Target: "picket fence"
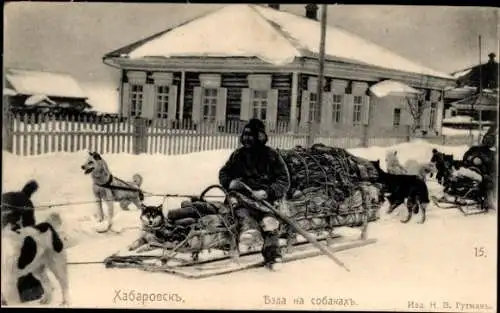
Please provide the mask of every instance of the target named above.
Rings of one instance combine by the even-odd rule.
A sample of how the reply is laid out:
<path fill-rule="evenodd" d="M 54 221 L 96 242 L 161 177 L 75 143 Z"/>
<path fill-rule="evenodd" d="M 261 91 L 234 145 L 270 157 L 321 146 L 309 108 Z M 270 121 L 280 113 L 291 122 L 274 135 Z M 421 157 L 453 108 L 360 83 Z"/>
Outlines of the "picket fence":
<path fill-rule="evenodd" d="M 113 118 L 78 116 L 57 117 L 40 114 L 23 115 L 3 114 L 3 149 L 16 155 L 29 156 L 60 152 L 95 151 L 106 154 L 124 153 L 133 154 L 163 154 L 172 155 L 220 149 L 235 149 L 239 144 L 239 135 L 244 122 L 237 120 L 228 121 L 224 124 L 207 123 L 195 124 L 191 120 L 173 121 L 164 119 L 148 120 L 137 118 Z M 389 129 L 385 131 L 377 131 L 377 137 L 372 136 L 364 127 L 336 129 L 331 133 L 315 136 L 315 142 L 345 148 L 351 148 L 367 146 L 385 146 L 410 141 L 408 133 Z M 279 122 L 268 129 L 270 146 L 285 149 L 299 145 L 306 146 L 307 134 L 306 129 L 298 129 L 291 133 L 288 122 Z M 438 138 L 439 144 L 465 144 L 469 138 Z"/>

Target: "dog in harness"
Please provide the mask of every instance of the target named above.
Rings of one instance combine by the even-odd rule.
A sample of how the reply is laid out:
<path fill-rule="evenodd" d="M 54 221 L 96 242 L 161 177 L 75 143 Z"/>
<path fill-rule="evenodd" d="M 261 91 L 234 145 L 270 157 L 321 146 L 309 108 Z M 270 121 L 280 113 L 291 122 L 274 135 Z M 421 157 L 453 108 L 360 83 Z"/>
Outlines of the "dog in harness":
<path fill-rule="evenodd" d="M 98 223 L 96 230 L 98 232 L 106 232 L 113 228 L 114 206 L 114 202 L 120 202 L 120 207 L 124 210 L 128 210 L 131 202 L 140 210 L 142 206 L 143 194 L 140 189 L 143 179 L 140 174 L 134 174 L 130 182 L 119 179 L 112 174 L 107 164 L 100 154 L 96 152 L 90 152 L 85 163 L 81 167 L 85 175 L 90 175 L 92 182 L 92 187 L 93 193 L 97 201 L 97 210 L 95 217 Z M 105 219 L 103 208 L 103 202 L 105 202 L 108 209 L 107 219 Z"/>

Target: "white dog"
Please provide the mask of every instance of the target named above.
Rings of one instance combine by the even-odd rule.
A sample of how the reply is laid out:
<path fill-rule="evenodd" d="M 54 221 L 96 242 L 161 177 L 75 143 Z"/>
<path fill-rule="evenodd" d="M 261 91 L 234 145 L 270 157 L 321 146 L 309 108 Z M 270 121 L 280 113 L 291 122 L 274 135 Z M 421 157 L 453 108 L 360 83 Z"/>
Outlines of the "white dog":
<path fill-rule="evenodd" d="M 385 162 L 386 160 L 386 165 L 387 173 L 394 174 L 406 174 L 406 170 L 401 164 L 398 159 L 397 151 L 395 150 L 390 150 L 386 152 Z"/>
<path fill-rule="evenodd" d="M 62 305 L 69 305 L 68 279 L 67 268 L 67 259 L 62 240 L 54 228 L 61 224 L 60 216 L 56 214 L 52 214 L 47 221 L 36 225 L 22 228 L 17 231 L 13 231 L 10 225 L 6 225 L 2 230 L 2 250 L 1 285 L 2 301 L 9 305 L 21 304 L 21 300 L 17 285 L 19 278 L 26 275 L 31 274 L 39 280 L 45 293 L 39 303 L 44 304 L 50 303 L 52 294 L 53 287 L 48 276 L 49 269 L 54 274 L 60 285 L 62 293 Z"/>

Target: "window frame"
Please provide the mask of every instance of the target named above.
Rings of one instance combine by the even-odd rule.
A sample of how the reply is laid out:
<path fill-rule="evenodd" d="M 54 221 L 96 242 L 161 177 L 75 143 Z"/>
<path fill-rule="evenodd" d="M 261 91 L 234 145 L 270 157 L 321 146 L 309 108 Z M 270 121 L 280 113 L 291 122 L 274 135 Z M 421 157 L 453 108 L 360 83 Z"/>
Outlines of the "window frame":
<path fill-rule="evenodd" d="M 315 114 L 317 110 L 317 106 L 316 105 L 318 100 L 318 96 L 316 92 L 312 92 L 312 90 L 309 94 L 309 109 L 308 107 L 309 113 L 308 111 L 309 116 L 309 120 L 313 121 L 314 123 L 315 119 Z"/>
<path fill-rule="evenodd" d="M 251 109 L 251 115 L 253 118 L 257 118 L 261 120 L 266 120 L 268 115 L 270 90 L 264 89 L 251 89 L 250 103 Z"/>
<path fill-rule="evenodd" d="M 353 101 L 353 119 L 352 117 L 353 126 L 358 126 L 362 124 L 362 111 L 364 103 L 363 98 L 363 96 L 355 95 L 354 94 Z M 359 103 L 355 100 L 359 99 L 360 101 Z"/>
<path fill-rule="evenodd" d="M 393 113 L 393 128 L 397 129 L 398 128 L 401 126 L 401 115 L 402 113 L 401 108 L 394 108 Z M 397 119 L 396 118 L 397 115 Z M 397 124 L 396 122 L 397 121 Z"/>
<path fill-rule="evenodd" d="M 168 109 L 170 100 L 170 85 L 155 85 L 155 96 L 156 112 L 156 116 L 159 118 L 168 118 Z"/>
<path fill-rule="evenodd" d="M 338 124 L 342 123 L 342 106 L 344 98 L 344 95 L 340 94 L 333 94 L 332 109 L 332 123 L 337 124 Z M 338 97 L 338 99 L 335 98 Z M 340 101 L 335 101 L 338 100 Z"/>
<path fill-rule="evenodd" d="M 212 122 L 216 121 L 217 117 L 217 112 L 219 93 L 219 88 L 211 87 L 203 87 L 201 94 L 201 120 L 206 121 Z M 207 95 L 207 92 L 211 92 L 215 90 L 215 95 Z M 204 113 L 206 108 L 208 108 L 209 114 Z M 207 100 L 215 101 L 213 102 L 207 103 L 206 99 Z"/>
<path fill-rule="evenodd" d="M 137 84 L 131 83 L 130 86 L 129 105 L 130 103 L 129 109 L 129 113 L 131 117 L 141 116 L 142 114 L 142 108 L 144 101 L 145 89 L 143 84 Z"/>

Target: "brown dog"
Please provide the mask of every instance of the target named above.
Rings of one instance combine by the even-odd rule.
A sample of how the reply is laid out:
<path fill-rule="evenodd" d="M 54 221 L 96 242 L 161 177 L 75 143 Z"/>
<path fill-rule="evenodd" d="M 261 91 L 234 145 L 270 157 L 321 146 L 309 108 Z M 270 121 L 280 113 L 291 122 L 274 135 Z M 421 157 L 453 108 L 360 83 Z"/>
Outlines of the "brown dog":
<path fill-rule="evenodd" d="M 97 201 L 97 211 L 96 218 L 100 225 L 95 229 L 99 232 L 105 232 L 111 229 L 114 215 L 114 202 L 120 202 L 120 207 L 124 210 L 128 210 L 128 206 L 132 203 L 141 210 L 143 197 L 142 193 L 139 189 L 143 180 L 141 175 L 137 174 L 133 175 L 133 181 L 127 182 L 112 175 L 106 162 L 97 152 L 90 152 L 86 161 L 81 167 L 85 174 L 90 175 L 93 184 L 92 187 L 94 195 Z M 104 221 L 104 214 L 102 206 L 103 200 L 108 208 L 108 219 Z"/>

